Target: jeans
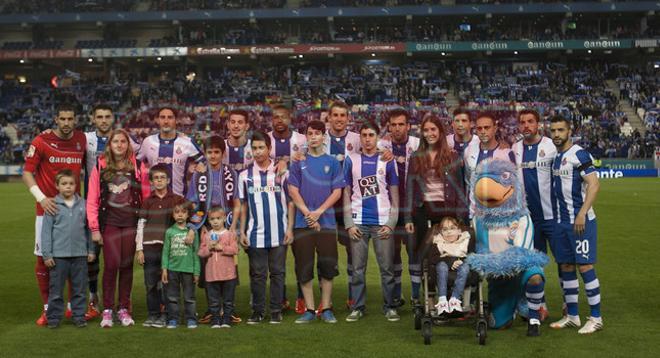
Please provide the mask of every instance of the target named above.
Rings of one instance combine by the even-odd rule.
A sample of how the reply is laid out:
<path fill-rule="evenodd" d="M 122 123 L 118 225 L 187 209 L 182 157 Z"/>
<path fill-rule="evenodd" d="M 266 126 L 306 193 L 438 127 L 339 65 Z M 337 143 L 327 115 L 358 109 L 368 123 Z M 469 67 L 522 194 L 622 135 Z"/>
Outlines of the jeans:
<path fill-rule="evenodd" d="M 266 280 L 268 274 L 270 278 L 270 309 L 271 313 L 281 312 L 284 290 L 284 282 L 285 260 L 287 252 L 287 246 L 283 245 L 272 248 L 249 248 L 248 253 L 251 279 L 250 284 L 252 296 L 252 308 L 254 312 L 264 313 L 265 309 L 265 302 Z"/>
<path fill-rule="evenodd" d="M 452 290 L 452 294 L 451 297 L 458 299 L 460 298 L 464 290 L 465 285 L 468 277 L 469 271 L 469 266 L 464 263 L 456 270 L 456 276 Z M 437 276 L 437 283 L 439 292 L 439 296 L 447 296 L 448 275 L 450 268 L 448 264 L 443 261 L 439 261 L 436 266 Z"/>
<path fill-rule="evenodd" d="M 223 313 L 222 322 L 227 324 L 231 324 L 231 317 L 234 312 L 234 302 L 235 290 L 237 283 L 236 279 L 225 281 L 220 281 L 206 282 L 206 287 L 208 295 L 208 300 L 209 311 L 213 316 L 215 318 L 219 318 L 221 305 Z"/>
<path fill-rule="evenodd" d="M 185 317 L 186 321 L 192 320 L 196 320 L 196 312 L 195 289 L 194 278 L 192 273 L 177 272 L 168 270 L 168 282 L 167 286 L 168 308 L 168 320 L 173 320 L 178 321 L 179 315 L 179 303 L 181 291 L 181 287 L 183 289 Z"/>
<path fill-rule="evenodd" d="M 84 316 L 86 308 L 86 292 L 88 285 L 87 256 L 83 257 L 54 258 L 55 266 L 50 271 L 47 319 L 49 323 L 56 324 L 61 321 L 65 311 L 64 288 L 67 280 L 70 280 L 71 291 L 71 295 L 70 299 L 72 312 L 72 320 L 76 322 L 80 321 L 84 322 Z"/>
<path fill-rule="evenodd" d="M 144 264 L 143 268 L 144 272 L 144 280 L 146 291 L 147 308 L 149 317 L 156 317 L 160 315 L 161 311 L 161 305 L 165 305 L 167 301 L 165 296 L 166 292 L 166 285 L 161 282 L 161 269 L 162 247 L 159 245 L 145 245 L 143 250 L 144 258 Z"/>
<path fill-rule="evenodd" d="M 377 239 L 377 233 L 381 226 L 371 226 L 359 225 L 357 226 L 362 233 L 362 237 L 359 241 L 351 239 L 350 243 L 353 256 L 353 274 L 351 284 L 351 296 L 355 301 L 351 310 L 364 310 L 366 301 L 366 273 L 367 261 L 369 250 L 369 240 L 373 238 L 373 245 L 380 271 L 381 279 L 381 285 L 384 304 L 383 311 L 395 308 L 393 295 L 395 287 L 394 268 L 394 240 L 391 234 L 385 239 Z"/>

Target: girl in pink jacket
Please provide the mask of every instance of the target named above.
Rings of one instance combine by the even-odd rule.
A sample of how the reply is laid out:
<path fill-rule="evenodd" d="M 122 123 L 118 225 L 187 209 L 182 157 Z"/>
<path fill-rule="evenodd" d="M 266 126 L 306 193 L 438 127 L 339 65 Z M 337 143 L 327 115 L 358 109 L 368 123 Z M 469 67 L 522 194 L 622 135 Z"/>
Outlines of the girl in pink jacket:
<path fill-rule="evenodd" d="M 238 253 L 238 246 L 235 233 L 225 229 L 226 214 L 223 208 L 215 207 L 208 212 L 208 222 L 211 226 L 211 230 L 203 230 L 199 252 L 199 257 L 208 258 L 204 271 L 208 294 L 209 311 L 212 315 L 211 322 L 211 328 L 230 328 L 234 309 L 234 297 L 237 280 L 236 264 L 234 258 Z M 223 314 L 221 318 L 220 309 L 221 302 Z"/>
<path fill-rule="evenodd" d="M 104 154 L 99 157 L 96 165 L 90 176 L 87 201 L 87 218 L 93 241 L 103 246 L 104 263 L 103 282 L 103 301 L 104 309 L 102 317 L 101 327 L 113 327 L 113 311 L 115 304 L 115 291 L 117 284 L 117 276 L 119 276 L 119 302 L 118 319 L 124 327 L 135 324 L 129 312 L 133 273 L 133 263 L 135 252 L 135 239 L 139 209 L 144 198 L 148 197 L 150 190 L 147 167 L 137 162 L 126 131 L 118 129 L 111 133 Z"/>

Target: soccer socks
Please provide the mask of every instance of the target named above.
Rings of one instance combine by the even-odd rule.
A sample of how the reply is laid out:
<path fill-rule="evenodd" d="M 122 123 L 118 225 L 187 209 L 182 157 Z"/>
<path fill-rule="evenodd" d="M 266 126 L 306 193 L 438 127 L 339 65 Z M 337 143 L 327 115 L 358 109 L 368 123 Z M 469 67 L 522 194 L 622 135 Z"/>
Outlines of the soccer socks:
<path fill-rule="evenodd" d="M 595 269 L 592 269 L 585 272 L 581 272 L 581 274 L 585 287 L 586 294 L 589 305 L 590 306 L 591 316 L 596 318 L 601 317 L 600 308 L 600 288 L 599 281 L 596 275 Z"/>
<path fill-rule="evenodd" d="M 528 282 L 526 285 L 526 297 L 528 302 L 529 314 L 529 319 L 535 319 L 540 320 L 540 315 L 539 310 L 545 302 L 544 295 L 544 280 L 540 284 L 536 285 L 532 284 Z"/>
<path fill-rule="evenodd" d="M 48 304 L 49 286 L 49 269 L 45 265 L 41 257 L 37 257 L 37 261 L 35 267 L 35 272 L 38 285 L 43 304 Z"/>
<path fill-rule="evenodd" d="M 578 300 L 579 284 L 577 278 L 577 273 L 574 271 L 562 271 L 561 274 L 563 291 L 564 293 L 564 300 L 567 307 L 567 311 L 568 315 L 573 316 L 578 316 Z"/>

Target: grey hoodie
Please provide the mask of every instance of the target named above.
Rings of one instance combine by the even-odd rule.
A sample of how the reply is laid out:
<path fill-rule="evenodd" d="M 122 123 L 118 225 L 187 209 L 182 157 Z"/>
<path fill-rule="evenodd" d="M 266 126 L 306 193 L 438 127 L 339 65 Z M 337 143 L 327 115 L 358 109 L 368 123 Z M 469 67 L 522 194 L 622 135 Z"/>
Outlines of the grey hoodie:
<path fill-rule="evenodd" d="M 86 224 L 86 207 L 85 200 L 81 198 L 78 194 L 74 194 L 74 203 L 71 208 L 66 205 L 63 198 L 58 194 L 55 198 L 55 202 L 59 210 L 54 216 L 44 212 L 41 236 L 43 259 L 75 257 L 87 256 L 89 254 L 94 254 L 95 245 L 87 231 Z"/>

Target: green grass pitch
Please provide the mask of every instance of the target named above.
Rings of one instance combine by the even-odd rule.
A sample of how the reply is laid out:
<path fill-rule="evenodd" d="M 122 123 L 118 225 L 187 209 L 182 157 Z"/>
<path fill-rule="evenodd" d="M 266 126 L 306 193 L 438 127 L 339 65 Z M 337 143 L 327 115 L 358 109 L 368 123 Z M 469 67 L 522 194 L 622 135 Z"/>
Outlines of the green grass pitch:
<path fill-rule="evenodd" d="M 413 320 L 409 304 L 401 309 L 401 322 L 388 323 L 380 312 L 381 295 L 376 263 L 372 252 L 368 272 L 368 312 L 363 320 L 350 324 L 345 322 L 346 278 L 343 250 L 340 250 L 340 275 L 335 282 L 334 301 L 339 322 L 333 326 L 319 321 L 309 325 L 294 325 L 295 313 L 287 313 L 281 325 L 248 326 L 244 323 L 227 330 L 212 330 L 206 325 L 192 331 L 182 327 L 175 330 L 145 328 L 141 326 L 146 313 L 141 266 L 135 265 L 133 295 L 135 326 L 128 328 L 118 327 L 104 330 L 98 327 L 98 318 L 85 329 L 77 329 L 67 321 L 58 330 L 50 330 L 36 326 L 34 322 L 40 313 L 41 305 L 34 274 L 33 238 L 34 202 L 23 185 L 18 183 L 0 185 L 0 357 L 30 356 L 168 356 L 235 355 L 268 357 L 301 355 L 308 356 L 387 356 L 410 357 L 450 355 L 455 356 L 522 356 L 585 357 L 589 356 L 622 357 L 656 356 L 660 350 L 660 314 L 657 253 L 660 249 L 659 221 L 660 203 L 660 179 L 603 179 L 595 209 L 598 219 L 598 257 L 597 270 L 601 284 L 604 330 L 591 336 L 578 336 L 576 330 L 553 331 L 544 324 L 541 338 L 529 339 L 525 336 L 526 325 L 518 320 L 510 330 L 490 331 L 486 346 L 477 345 L 472 321 L 435 328 L 431 346 L 424 346 L 419 331 L 413 330 Z M 247 255 L 240 253 L 240 274 L 242 282 L 237 291 L 237 311 L 245 319 L 250 314 Z M 561 301 L 554 264 L 546 268 L 547 278 L 546 293 L 552 319 L 559 318 Z M 293 258 L 290 254 L 287 263 L 288 298 L 295 299 L 295 276 L 293 270 Z M 586 298 L 581 291 L 580 310 L 583 317 L 589 313 Z M 198 290 L 198 313 L 202 313 L 206 306 L 203 292 Z M 406 271 L 404 275 L 404 292 L 409 293 L 409 279 Z"/>

